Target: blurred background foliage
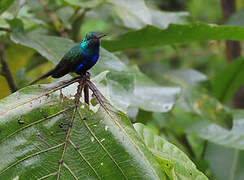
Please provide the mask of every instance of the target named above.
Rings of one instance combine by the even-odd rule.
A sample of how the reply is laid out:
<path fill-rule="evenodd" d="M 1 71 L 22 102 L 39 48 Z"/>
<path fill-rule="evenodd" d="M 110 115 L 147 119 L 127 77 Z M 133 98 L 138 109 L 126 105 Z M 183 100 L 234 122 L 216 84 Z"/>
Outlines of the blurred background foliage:
<path fill-rule="evenodd" d="M 92 77 L 106 70 L 112 71 L 106 77 L 107 84 L 105 83 L 110 93 L 110 98 L 114 105 L 125 112 L 130 118 L 132 122 L 140 122 L 184 151 L 203 173 L 212 179 L 231 179 L 240 180 L 244 178 L 244 151 L 244 135 L 243 131 L 244 111 L 233 109 L 232 95 L 243 85 L 244 69 L 243 57 L 229 64 L 226 55 L 225 40 L 210 40 L 168 45 L 129 49 L 122 51 L 117 51 L 106 56 L 116 55 L 126 66 L 126 72 L 115 71 L 117 67 L 108 68 L 108 65 L 103 65 L 103 58 L 101 58 L 101 65 L 96 66 L 92 72 Z M 55 39 L 51 40 L 47 35 L 68 38 L 78 43 L 88 31 L 104 32 L 108 34 L 105 48 L 114 39 L 125 33 L 134 32 L 149 25 L 162 29 L 167 29 L 170 24 L 181 24 L 186 25 L 198 21 L 210 24 L 221 24 L 243 26 L 244 2 L 240 0 L 236 1 L 236 12 L 226 22 L 223 17 L 220 0 L 122 0 L 82 0 L 12 0 L 7 2 L 3 0 L 0 4 L 0 28 L 1 54 L 5 56 L 15 83 L 18 89 L 25 86 L 32 80 L 45 73 L 52 67 L 56 57 L 57 47 L 65 48 L 65 44 L 52 43 Z M 3 72 L 3 65 L 1 65 L 0 88 L 0 99 L 8 96 L 11 92 Z M 174 98 L 168 100 L 168 105 L 164 102 L 164 110 L 153 110 L 155 102 L 165 98 L 155 91 L 162 91 L 166 95 L 171 93 Z M 131 102 L 126 99 L 132 99 L 130 94 L 136 87 L 138 99 Z M 152 87 L 156 84 L 161 88 L 166 87 L 173 89 L 158 89 L 146 91 L 146 87 Z M 133 84 L 134 79 L 130 76 L 136 77 L 139 84 Z M 41 81 L 45 83 L 51 82 L 51 78 Z M 150 95 L 148 107 L 145 99 Z M 23 40 L 28 37 L 31 39 L 31 43 Z M 129 102 L 129 106 L 123 105 Z M 100 85 L 102 89 L 104 85 Z"/>

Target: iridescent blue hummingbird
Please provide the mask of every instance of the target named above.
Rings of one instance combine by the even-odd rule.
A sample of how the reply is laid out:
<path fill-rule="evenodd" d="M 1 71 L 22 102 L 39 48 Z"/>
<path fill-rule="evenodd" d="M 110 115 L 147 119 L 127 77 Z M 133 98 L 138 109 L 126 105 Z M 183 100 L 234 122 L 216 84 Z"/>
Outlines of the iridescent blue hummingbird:
<path fill-rule="evenodd" d="M 103 34 L 99 34 L 95 32 L 88 32 L 81 42 L 82 43 L 78 44 L 72 48 L 64 55 L 59 63 L 51 70 L 37 79 L 30 83 L 30 84 L 34 84 L 36 82 L 49 76 L 51 76 L 54 78 L 59 78 L 71 72 L 74 72 L 80 75 L 85 75 L 87 71 L 95 65 L 99 58 L 100 52 L 100 43 L 101 45 L 100 39 L 107 35 Z"/>

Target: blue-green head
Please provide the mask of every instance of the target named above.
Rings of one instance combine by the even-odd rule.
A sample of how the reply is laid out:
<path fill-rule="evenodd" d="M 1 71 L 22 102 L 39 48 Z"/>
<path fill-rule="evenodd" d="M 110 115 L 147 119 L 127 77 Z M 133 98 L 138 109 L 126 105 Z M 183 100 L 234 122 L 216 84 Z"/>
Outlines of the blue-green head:
<path fill-rule="evenodd" d="M 103 34 L 99 34 L 95 32 L 88 32 L 81 42 L 80 47 L 81 47 L 81 51 L 86 54 L 89 55 L 91 55 L 99 53 L 100 45 L 100 39 L 104 37 L 105 36 L 107 35 Z"/>

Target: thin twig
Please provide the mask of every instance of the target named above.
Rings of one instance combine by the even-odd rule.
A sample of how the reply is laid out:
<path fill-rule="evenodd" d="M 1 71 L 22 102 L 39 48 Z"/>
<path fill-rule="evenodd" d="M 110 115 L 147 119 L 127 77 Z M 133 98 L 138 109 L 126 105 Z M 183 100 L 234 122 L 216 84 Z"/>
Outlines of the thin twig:
<path fill-rule="evenodd" d="M 195 154 L 192 148 L 187 139 L 185 134 L 178 138 L 180 141 L 184 146 L 187 150 L 187 151 L 189 154 L 191 158 L 196 158 Z"/>
<path fill-rule="evenodd" d="M 4 27 L 0 27 L 0 31 L 12 32 L 13 31 L 9 28 Z"/>
<path fill-rule="evenodd" d="M 2 66 L 1 68 L 2 70 L 1 74 L 5 77 L 8 83 L 9 87 L 12 93 L 13 92 L 14 92 L 18 90 L 18 89 L 15 82 L 10 70 L 7 60 L 7 59 L 4 53 L 4 48 L 2 45 L 0 48 L 1 57 L 0 58 L 0 62 Z"/>
<path fill-rule="evenodd" d="M 233 41 L 227 40 L 226 43 L 226 56 L 229 62 L 230 62 L 241 56 L 241 43 L 238 41 Z M 236 0 L 231 0 L 233 1 L 227 0 L 221 0 L 222 9 L 223 13 L 223 17 L 224 21 L 228 20 L 228 18 L 236 12 Z M 241 86 L 232 98 L 232 103 L 234 108 L 243 109 L 244 107 L 244 86 Z"/>

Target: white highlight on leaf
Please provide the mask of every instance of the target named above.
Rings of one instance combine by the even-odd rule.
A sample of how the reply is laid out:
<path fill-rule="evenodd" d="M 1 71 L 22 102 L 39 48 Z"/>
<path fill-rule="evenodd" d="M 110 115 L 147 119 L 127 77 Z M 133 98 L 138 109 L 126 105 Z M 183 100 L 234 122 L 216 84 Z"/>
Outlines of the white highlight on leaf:
<path fill-rule="evenodd" d="M 91 141 L 93 142 L 94 141 L 94 137 L 91 137 Z"/>
<path fill-rule="evenodd" d="M 14 180 L 19 180 L 19 176 L 17 176 L 12 179 Z"/>

